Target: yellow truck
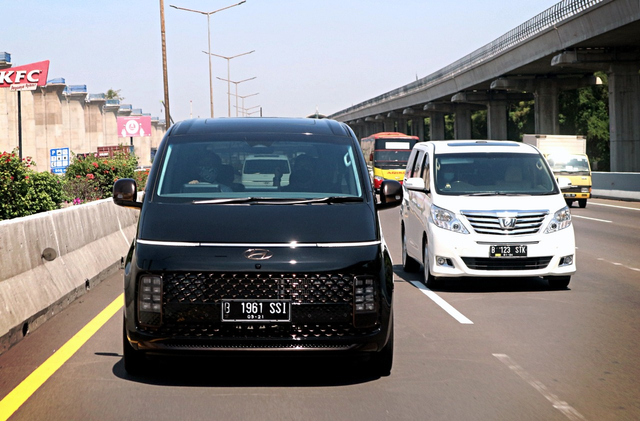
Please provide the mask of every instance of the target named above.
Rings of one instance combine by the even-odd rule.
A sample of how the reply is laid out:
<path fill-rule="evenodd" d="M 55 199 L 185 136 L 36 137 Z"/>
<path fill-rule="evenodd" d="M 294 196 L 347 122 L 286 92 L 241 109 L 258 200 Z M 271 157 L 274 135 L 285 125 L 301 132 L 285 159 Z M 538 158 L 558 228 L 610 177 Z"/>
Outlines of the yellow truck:
<path fill-rule="evenodd" d="M 591 176 L 591 170 L 588 157 L 586 153 L 586 137 L 577 135 L 525 135 L 523 137 L 523 142 L 537 147 L 546 158 L 556 178 L 568 178 L 572 185 L 562 190 L 567 206 L 571 207 L 574 201 L 577 201 L 580 208 L 585 208 L 588 200 L 591 196 L 592 181 Z"/>

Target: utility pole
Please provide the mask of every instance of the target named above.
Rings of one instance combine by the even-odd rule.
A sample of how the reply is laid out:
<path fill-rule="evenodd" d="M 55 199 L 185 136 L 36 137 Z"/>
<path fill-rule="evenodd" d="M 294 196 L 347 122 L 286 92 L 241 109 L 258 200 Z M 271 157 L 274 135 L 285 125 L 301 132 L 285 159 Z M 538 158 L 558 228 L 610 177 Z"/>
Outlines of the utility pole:
<path fill-rule="evenodd" d="M 164 8 L 164 4 L 163 0 L 160 0 L 161 33 L 162 43 L 163 76 L 164 86 L 164 97 L 165 119 L 165 129 L 168 130 L 171 123 L 169 101 L 168 76 L 167 69 L 166 41 L 165 30 Z"/>

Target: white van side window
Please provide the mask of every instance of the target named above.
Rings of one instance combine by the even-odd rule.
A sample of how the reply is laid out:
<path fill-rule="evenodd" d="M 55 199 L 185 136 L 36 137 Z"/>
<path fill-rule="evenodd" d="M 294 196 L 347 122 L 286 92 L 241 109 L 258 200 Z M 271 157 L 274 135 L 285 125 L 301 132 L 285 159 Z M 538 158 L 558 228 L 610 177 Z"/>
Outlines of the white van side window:
<path fill-rule="evenodd" d="M 423 177 L 425 187 L 429 189 L 430 183 L 430 171 L 429 154 L 425 152 L 422 167 L 422 172 L 420 175 L 422 179 Z"/>

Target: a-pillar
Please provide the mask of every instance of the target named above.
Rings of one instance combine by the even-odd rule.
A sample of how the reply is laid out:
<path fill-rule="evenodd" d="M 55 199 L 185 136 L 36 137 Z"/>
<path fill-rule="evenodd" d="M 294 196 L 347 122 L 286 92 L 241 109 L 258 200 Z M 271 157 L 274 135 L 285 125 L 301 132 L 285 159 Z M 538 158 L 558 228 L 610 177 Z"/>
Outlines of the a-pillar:
<path fill-rule="evenodd" d="M 610 139 L 610 168 L 612 172 L 640 172 L 640 78 L 638 62 L 631 64 L 615 63 L 611 65 L 608 77 L 609 85 Z"/>

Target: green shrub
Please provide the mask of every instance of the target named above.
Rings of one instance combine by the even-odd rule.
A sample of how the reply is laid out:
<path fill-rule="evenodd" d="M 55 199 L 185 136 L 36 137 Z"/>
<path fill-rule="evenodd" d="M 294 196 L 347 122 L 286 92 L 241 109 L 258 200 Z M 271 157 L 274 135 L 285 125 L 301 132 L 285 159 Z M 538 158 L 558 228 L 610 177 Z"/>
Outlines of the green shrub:
<path fill-rule="evenodd" d="M 112 197 L 113 183 L 120 178 L 133 178 L 138 163 L 137 159 L 134 155 L 123 152 L 116 152 L 113 157 L 107 158 L 96 157 L 95 153 L 82 158 L 75 156 L 72 162 L 67 169 L 65 177 L 66 181 L 70 185 L 67 190 L 67 195 L 71 192 L 82 193 L 86 195 L 82 196 L 76 196 L 72 199 L 80 198 L 84 201 Z M 76 180 L 87 180 L 81 182 Z"/>
<path fill-rule="evenodd" d="M 48 172 L 37 172 L 30 168 L 36 164 L 28 157 L 19 159 L 18 150 L 14 149 L 12 153 L 4 152 L 0 155 L 0 220 L 26 216 L 40 212 L 58 209 L 63 199 L 61 178 Z"/>

